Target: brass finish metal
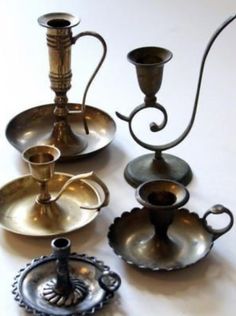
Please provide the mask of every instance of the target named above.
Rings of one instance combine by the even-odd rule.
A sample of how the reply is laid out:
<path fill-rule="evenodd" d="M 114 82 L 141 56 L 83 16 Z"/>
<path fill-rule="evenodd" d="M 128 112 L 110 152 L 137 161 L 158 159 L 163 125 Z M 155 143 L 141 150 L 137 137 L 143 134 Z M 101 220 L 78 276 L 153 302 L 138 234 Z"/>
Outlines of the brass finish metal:
<path fill-rule="evenodd" d="M 86 31 L 73 36 L 71 29 L 75 26 L 79 24 L 79 19 L 67 13 L 52 13 L 41 16 L 38 20 L 40 25 L 47 28 L 47 42 L 49 57 L 49 63 L 50 71 L 49 76 L 51 84 L 51 89 L 55 92 L 55 96 L 52 114 L 52 118 L 41 112 L 41 114 L 35 113 L 35 109 L 30 109 L 30 115 L 35 115 L 40 121 L 40 125 L 46 117 L 46 131 L 32 122 L 32 130 L 26 136 L 23 130 L 23 135 L 12 137 L 12 131 L 7 130 L 7 137 L 14 146 L 21 151 L 32 145 L 39 144 L 51 145 L 57 147 L 61 152 L 61 160 L 71 160 L 97 151 L 109 144 L 113 137 L 115 130 L 115 123 L 107 114 L 93 107 L 86 106 L 86 97 L 91 84 L 100 68 L 105 58 L 107 50 L 106 44 L 102 36 L 97 33 Z M 81 38 L 86 36 L 91 36 L 99 40 L 103 48 L 103 52 L 100 60 L 86 86 L 81 105 L 68 104 L 67 92 L 71 87 L 72 72 L 71 69 L 71 47 Z M 106 116 L 106 122 L 101 121 L 99 116 Z M 70 119 L 71 120 L 80 126 L 71 126 Z M 37 135 L 36 139 L 31 139 L 31 134 Z M 12 120 L 16 123 L 18 116 Z M 22 146 L 17 146 L 18 140 Z M 14 128 L 21 128 L 14 124 Z M 47 106 L 45 106 L 44 110 L 47 111 Z M 110 123 L 106 124 L 107 120 Z"/>
<path fill-rule="evenodd" d="M 53 173 L 54 165 L 60 154 L 59 150 L 51 146 L 38 146 L 27 149 L 23 154 L 24 159 L 29 163 L 32 174 L 17 179 L 7 184 L 0 189 L 0 225 L 7 230 L 20 234 L 34 236 L 49 236 L 68 232 L 83 227 L 93 220 L 98 214 L 100 208 L 106 206 L 109 201 L 109 192 L 105 184 L 92 172 L 74 176 L 62 173 Z"/>
<path fill-rule="evenodd" d="M 71 316 L 92 314 L 99 309 L 112 298 L 120 286 L 121 280 L 118 274 L 110 270 L 110 268 L 101 261 L 94 257 L 90 257 L 84 254 L 70 253 L 70 240 L 63 237 L 57 238 L 52 241 L 53 254 L 34 259 L 18 272 L 13 283 L 13 291 L 14 297 L 21 307 L 25 308 L 27 312 L 35 315 L 54 316 Z"/>
<path fill-rule="evenodd" d="M 54 105 L 52 104 L 38 106 L 27 110 L 19 114 L 10 121 L 6 129 L 6 135 L 9 142 L 18 150 L 22 152 L 30 146 L 49 143 L 48 139 L 54 122 Z M 59 161 L 66 161 L 79 158 L 83 158 L 93 154 L 101 150 L 110 144 L 114 136 L 116 129 L 115 123 L 109 115 L 103 111 L 97 108 L 89 106 L 86 106 L 85 116 L 89 127 L 90 133 L 86 136 L 87 142 L 87 147 L 80 152 L 73 156 L 61 156 Z M 75 115 L 70 115 L 68 118 L 68 123 L 76 134 L 83 134 L 83 120 L 81 116 Z M 70 104 L 67 104 L 70 111 L 78 111 L 82 108 L 80 104 Z M 70 145 L 66 139 L 67 145 Z"/>
<path fill-rule="evenodd" d="M 115 219 L 109 230 L 108 236 L 109 242 L 115 253 L 125 261 L 140 268 L 144 268 L 154 270 L 164 270 L 168 271 L 184 268 L 197 262 L 205 257 L 211 249 L 215 240 L 231 229 L 234 220 L 232 214 L 228 209 L 221 205 L 216 205 L 206 212 L 202 218 L 186 209 L 178 209 L 186 203 L 189 197 L 188 191 L 181 185 L 175 182 L 166 180 L 157 180 L 144 183 L 136 190 L 136 199 L 143 205 L 143 209 L 135 208 L 130 212 L 125 212 L 120 217 Z M 211 214 L 222 214 L 223 212 L 229 216 L 229 224 L 224 228 L 220 230 L 216 230 L 207 225 L 207 217 Z"/>
<path fill-rule="evenodd" d="M 166 126 L 168 118 L 167 112 L 163 106 L 156 101 L 156 94 L 159 90 L 162 82 L 164 64 L 168 62 L 172 57 L 172 53 L 168 50 L 160 47 L 140 47 L 128 53 L 128 60 L 135 65 L 139 86 L 142 91 L 145 95 L 144 103 L 135 108 L 128 117 L 116 112 L 117 116 L 128 123 L 131 136 L 139 145 L 149 150 L 154 151 L 154 154 L 145 155 L 131 161 L 127 166 L 125 170 L 125 178 L 132 186 L 136 187 L 142 183 L 151 180 L 168 179 L 177 181 L 186 185 L 192 180 L 192 172 L 190 167 L 186 162 L 179 158 L 172 155 L 168 155 L 161 153 L 164 151 L 174 147 L 184 140 L 189 133 L 193 125 L 196 115 L 201 85 L 205 62 L 211 47 L 218 36 L 223 30 L 227 26 L 236 18 L 236 15 L 226 20 L 216 31 L 211 38 L 206 48 L 202 58 L 197 87 L 192 115 L 189 123 L 181 135 L 174 140 L 166 144 L 160 145 L 154 145 L 146 143 L 136 136 L 133 130 L 132 123 L 133 118 L 142 110 L 148 108 L 153 108 L 160 111 L 163 115 L 163 121 L 159 124 L 152 122 L 149 125 L 149 129 L 153 132 L 159 132 Z"/>

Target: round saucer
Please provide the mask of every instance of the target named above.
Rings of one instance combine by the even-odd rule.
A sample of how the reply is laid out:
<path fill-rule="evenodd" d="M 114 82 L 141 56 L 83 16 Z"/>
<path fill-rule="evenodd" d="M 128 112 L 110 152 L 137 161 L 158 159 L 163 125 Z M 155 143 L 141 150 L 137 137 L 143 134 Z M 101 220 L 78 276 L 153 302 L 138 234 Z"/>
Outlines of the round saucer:
<path fill-rule="evenodd" d="M 53 128 L 55 117 L 53 113 L 56 104 L 48 104 L 31 108 L 15 116 L 8 124 L 6 130 L 6 136 L 9 142 L 18 150 L 22 152 L 29 147 L 39 144 L 41 145 L 45 140 L 49 138 Z M 115 121 L 105 112 L 97 108 L 90 106 L 86 106 L 85 115 L 89 130 L 89 135 L 85 134 L 82 116 L 78 114 L 68 115 L 68 122 L 74 133 L 81 136 L 81 138 L 86 140 L 87 146 L 85 147 L 79 152 L 72 156 L 65 156 L 59 159 L 65 161 L 85 157 L 93 154 L 101 150 L 110 144 L 114 136 L 116 129 Z M 76 111 L 80 110 L 80 104 L 69 103 L 67 106 L 70 111 Z"/>
<path fill-rule="evenodd" d="M 33 236 L 50 236 L 69 232 L 80 228 L 91 222 L 98 214 L 98 209 L 89 210 L 84 207 L 93 206 L 100 202 L 100 200 L 96 192 L 90 185 L 90 180 L 82 181 L 76 181 L 70 184 L 57 201 L 48 206 L 36 205 L 35 200 L 40 191 L 37 183 L 30 174 L 16 179 L 8 183 L 0 189 L 0 226 L 9 231 L 19 234 Z M 50 194 L 54 196 L 59 192 L 65 182 L 70 179 L 73 175 L 62 173 L 55 173 L 53 178 L 49 181 L 48 185 Z"/>
<path fill-rule="evenodd" d="M 66 304 L 60 305 L 52 304 L 43 297 L 43 289 L 49 283 L 57 279 L 56 264 L 56 257 L 52 255 L 36 258 L 24 268 L 19 271 L 15 278 L 15 282 L 13 284 L 13 293 L 16 301 L 19 303 L 20 307 L 24 307 L 27 312 L 40 316 L 69 316 L 93 314 L 96 310 L 100 309 L 114 296 L 114 292 L 118 289 L 121 283 L 119 275 L 109 270 L 111 269 L 101 261 L 83 254 L 71 253 L 68 259 L 68 263 L 71 276 L 75 279 L 81 280 L 86 286 L 88 294 L 86 296 L 81 302 L 67 306 Z"/>
<path fill-rule="evenodd" d="M 164 270 L 168 271 L 172 270 L 181 269 L 196 263 L 207 255 L 213 245 L 213 235 L 207 231 L 204 222 L 196 213 L 192 213 L 185 209 L 181 209 L 177 211 L 173 221 L 168 230 L 168 234 L 169 240 L 165 242 L 158 239 L 154 231 L 154 226 L 150 223 L 149 216 L 147 209 L 134 208 L 131 212 L 125 212 L 120 217 L 115 219 L 114 223 L 110 227 L 108 235 L 109 243 L 115 253 L 125 261 L 138 267 L 154 270 Z"/>

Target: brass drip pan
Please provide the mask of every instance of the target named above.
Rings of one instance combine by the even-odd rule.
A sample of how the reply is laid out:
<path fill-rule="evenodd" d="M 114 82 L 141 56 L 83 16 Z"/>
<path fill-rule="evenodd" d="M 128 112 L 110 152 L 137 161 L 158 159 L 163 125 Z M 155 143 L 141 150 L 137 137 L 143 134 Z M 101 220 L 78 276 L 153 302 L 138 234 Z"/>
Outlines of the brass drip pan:
<path fill-rule="evenodd" d="M 90 185 L 90 180 L 82 181 L 76 181 L 71 183 L 56 202 L 49 205 L 36 205 L 35 199 L 39 192 L 39 188 L 37 183 L 30 174 L 22 177 L 18 178 L 7 184 L 0 189 L 0 223 L 1 227 L 9 231 L 19 234 L 33 236 L 48 236 L 66 233 L 80 228 L 91 222 L 98 214 L 99 209 L 89 210 L 82 207 L 92 207 L 101 201 L 95 190 Z M 55 173 L 53 177 L 48 183 L 49 190 L 52 196 L 56 195 L 66 181 L 70 179 L 73 175 L 62 173 Z"/>
<path fill-rule="evenodd" d="M 28 109 L 14 117 L 8 124 L 6 131 L 6 135 L 9 142 L 18 150 L 22 152 L 29 147 L 41 144 L 58 145 L 49 142 L 55 119 L 54 112 L 55 104 L 47 104 Z M 101 150 L 110 144 L 114 136 L 116 129 L 115 121 L 105 112 L 97 108 L 90 106 L 86 106 L 85 115 L 89 130 L 89 134 L 85 135 L 83 121 L 81 115 L 67 115 L 68 122 L 73 132 L 78 135 L 87 142 L 87 146 L 81 151 L 76 154 L 64 156 L 60 158 L 61 161 L 65 161 L 85 157 L 93 154 Z M 81 106 L 80 104 L 69 103 L 67 108 L 71 111 L 76 111 L 80 110 Z"/>

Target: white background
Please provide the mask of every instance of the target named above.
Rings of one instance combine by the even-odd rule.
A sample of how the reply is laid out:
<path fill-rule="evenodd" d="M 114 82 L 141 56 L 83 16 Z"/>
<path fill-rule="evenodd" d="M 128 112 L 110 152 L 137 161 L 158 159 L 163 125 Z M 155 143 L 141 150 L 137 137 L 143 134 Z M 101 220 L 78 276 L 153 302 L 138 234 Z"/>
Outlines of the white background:
<path fill-rule="evenodd" d="M 80 230 L 66 235 L 72 240 L 72 250 L 97 256 L 122 276 L 122 285 L 114 300 L 96 315 L 127 316 L 155 315 L 182 316 L 234 316 L 236 308 L 236 253 L 235 248 L 236 236 L 235 227 L 227 234 L 217 240 L 211 253 L 205 260 L 185 270 L 168 273 L 148 272 L 130 267 L 114 254 L 107 241 L 107 231 L 114 218 L 138 205 L 134 196 L 134 190 L 123 180 L 123 170 L 129 161 L 147 151 L 136 144 L 129 134 L 127 124 L 115 118 L 115 110 L 128 115 L 134 107 L 143 102 L 143 96 L 138 87 L 134 66 L 127 62 L 126 56 L 129 51 L 139 46 L 161 46 L 173 51 L 174 57 L 165 67 L 162 87 L 157 96 L 160 103 L 165 106 L 169 116 L 168 126 L 154 137 L 148 133 L 148 120 L 140 120 L 137 129 L 142 137 L 151 138 L 157 145 L 178 137 L 188 123 L 192 110 L 201 56 L 212 33 L 227 17 L 236 13 L 236 0 L 118 0 L 72 0 L 68 1 L 24 0 L 9 0 L 0 2 L 1 47 L 0 52 L 0 147 L 1 151 L 0 186 L 28 172 L 27 166 L 22 162 L 20 154 L 5 139 L 5 128 L 9 120 L 22 111 L 37 105 L 51 103 L 54 96 L 49 87 L 48 70 L 48 59 L 45 34 L 46 30 L 38 25 L 37 18 L 44 13 L 59 11 L 69 12 L 81 18 L 81 24 L 73 30 L 74 34 L 81 31 L 92 30 L 101 34 L 107 42 L 108 54 L 104 65 L 88 93 L 87 103 L 105 110 L 117 121 L 117 132 L 114 141 L 107 149 L 93 157 L 78 162 L 57 165 L 56 170 L 75 174 L 93 169 L 108 185 L 111 195 L 111 202 L 90 225 Z M 195 176 L 188 187 L 191 196 L 187 208 L 202 215 L 213 204 L 222 203 L 235 213 L 236 197 L 236 123 L 236 20 L 219 37 L 210 54 L 206 65 L 196 121 L 190 134 L 183 143 L 168 151 L 186 160 L 192 168 Z M 14 301 L 11 292 L 11 286 L 15 273 L 33 258 L 50 253 L 50 238 L 32 238 L 16 235 L 0 229 L 0 314 L 11 316 L 26 314 Z M 72 62 L 73 80 L 69 96 L 70 102 L 80 102 L 85 84 L 101 53 L 100 43 L 90 38 L 81 40 L 73 50 Z M 213 221 L 213 227 L 225 225 L 224 218 L 219 217 Z"/>

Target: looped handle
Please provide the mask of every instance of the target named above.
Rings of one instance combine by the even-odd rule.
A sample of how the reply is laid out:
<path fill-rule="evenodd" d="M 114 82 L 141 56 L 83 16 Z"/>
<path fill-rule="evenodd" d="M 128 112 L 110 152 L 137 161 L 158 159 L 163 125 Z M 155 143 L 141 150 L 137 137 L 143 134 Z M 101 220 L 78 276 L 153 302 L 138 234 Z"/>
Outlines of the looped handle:
<path fill-rule="evenodd" d="M 101 288 L 107 292 L 113 292 L 117 290 L 120 286 L 121 284 L 121 280 L 120 276 L 116 273 L 112 271 L 106 271 L 99 277 L 98 281 Z"/>
<path fill-rule="evenodd" d="M 100 41 L 103 47 L 103 53 L 101 58 L 97 66 L 91 76 L 87 84 L 84 92 L 80 111 L 75 110 L 71 110 L 67 113 L 72 114 L 77 114 L 79 113 L 83 115 L 83 119 L 84 127 L 86 134 L 89 134 L 89 131 L 85 116 L 84 114 L 86 105 L 85 106 L 87 93 L 92 82 L 100 68 L 103 63 L 106 56 L 107 50 L 107 46 L 105 41 L 101 35 L 95 32 L 87 31 L 83 32 L 82 32 L 72 38 L 72 44 L 75 44 L 79 38 L 86 36 L 90 36 L 94 37 Z"/>
<path fill-rule="evenodd" d="M 94 172 L 90 172 L 89 174 L 90 175 L 85 178 L 85 177 L 82 179 L 80 180 L 91 186 L 91 184 L 85 179 L 89 179 L 93 181 L 97 184 L 98 184 L 98 188 L 97 186 L 95 190 L 97 193 L 99 190 L 99 196 L 101 200 L 101 201 L 97 207 L 95 207 L 99 209 L 99 208 L 107 206 L 109 203 L 110 194 L 108 188 L 105 184 Z M 105 196 L 101 197 L 102 193 Z M 94 190 L 94 187 L 93 188 Z"/>
<path fill-rule="evenodd" d="M 204 214 L 203 218 L 203 222 L 206 230 L 213 235 L 213 240 L 215 240 L 225 233 L 230 230 L 233 225 L 234 221 L 234 218 L 232 212 L 228 209 L 223 206 L 224 205 L 217 204 L 219 205 L 215 205 L 212 207 Z M 229 224 L 224 228 L 216 230 L 217 229 L 214 229 L 210 226 L 208 226 L 207 221 L 207 217 L 211 214 L 219 215 L 217 214 L 221 214 L 225 213 L 229 216 L 230 220 Z"/>
<path fill-rule="evenodd" d="M 94 191 L 97 195 L 99 199 L 99 203 L 97 205 L 91 206 L 81 206 L 82 208 L 90 210 L 99 209 L 108 205 L 109 201 L 109 191 L 107 187 L 103 181 L 93 172 L 89 172 L 87 173 L 80 174 L 72 177 L 66 182 L 56 196 L 45 202 L 45 203 L 49 203 L 57 201 L 69 185 L 74 182 L 79 180 L 80 181 L 84 182 L 94 190 Z M 93 185 L 88 181 L 89 179 L 93 181 L 96 185 L 96 187 Z"/>

